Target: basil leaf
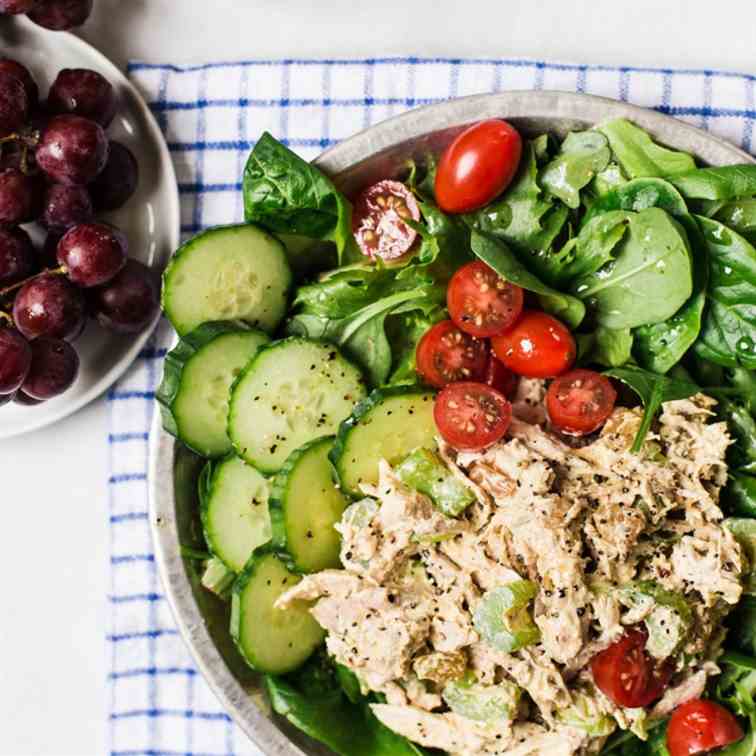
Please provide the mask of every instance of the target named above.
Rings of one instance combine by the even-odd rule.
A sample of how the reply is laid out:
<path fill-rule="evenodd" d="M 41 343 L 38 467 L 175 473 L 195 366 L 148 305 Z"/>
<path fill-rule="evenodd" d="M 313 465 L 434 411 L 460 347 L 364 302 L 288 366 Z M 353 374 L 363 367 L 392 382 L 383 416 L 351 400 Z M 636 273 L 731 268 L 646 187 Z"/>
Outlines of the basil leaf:
<path fill-rule="evenodd" d="M 612 329 L 629 328 L 661 322 L 674 314 L 692 294 L 691 258 L 687 238 L 682 227 L 662 209 L 650 208 L 639 213 L 631 214 L 628 219 L 628 232 L 614 253 L 614 259 L 595 272 L 577 279 L 572 283 L 571 290 L 590 305 L 599 324 Z"/>
<path fill-rule="evenodd" d="M 695 216 L 704 238 L 709 256 L 709 271 L 708 304 L 700 336 L 693 348 L 700 357 L 728 367 L 742 366 L 751 369 L 756 369 L 756 249 L 744 238 L 717 221 L 701 216 Z"/>
<path fill-rule="evenodd" d="M 696 169 L 695 161 L 689 154 L 662 147 L 654 142 L 648 133 L 625 119 L 615 119 L 596 128 L 608 138 L 614 156 L 625 172 L 630 178 L 645 177 L 668 177 Z"/>
<path fill-rule="evenodd" d="M 611 155 L 606 137 L 597 131 L 570 132 L 562 143 L 559 154 L 545 166 L 540 175 L 540 182 L 543 188 L 563 201 L 569 208 L 576 209 L 580 204 L 580 192 L 594 177 L 598 173 L 604 170 L 608 165 Z"/>
<path fill-rule="evenodd" d="M 695 169 L 670 179 L 673 183 L 686 198 L 693 199 L 718 200 L 732 200 L 744 197 L 750 197 L 756 194 L 756 164 L 744 164 Z"/>
<path fill-rule="evenodd" d="M 341 262 L 352 239 L 351 228 L 351 205 L 324 174 L 265 132 L 260 138 L 250 154 L 244 170 L 243 189 L 245 220 L 258 224 L 271 231 L 304 236 L 312 239 L 334 241 Z"/>
<path fill-rule="evenodd" d="M 666 373 L 679 362 L 698 337 L 701 328 L 709 276 L 708 257 L 707 248 L 700 231 L 692 217 L 686 214 L 678 219 L 685 228 L 691 245 L 693 278 L 693 290 L 690 298 L 672 317 L 658 324 L 642 326 L 635 330 L 635 355 L 638 362 L 647 369 L 659 373 Z"/>
<path fill-rule="evenodd" d="M 585 306 L 578 298 L 555 290 L 543 283 L 533 274 L 524 267 L 502 240 L 474 229 L 471 238 L 471 247 L 476 256 L 496 271 L 502 278 L 538 295 L 542 307 L 547 311 L 559 317 L 571 328 L 576 328 L 584 318 Z"/>
<path fill-rule="evenodd" d="M 640 451 L 653 420 L 664 402 L 687 398 L 699 392 L 700 388 L 694 383 L 682 380 L 675 380 L 663 375 L 659 375 L 634 366 L 625 366 L 611 369 L 605 372 L 605 375 L 615 378 L 630 387 L 640 398 L 644 406 L 643 418 L 631 450 L 636 453 Z"/>

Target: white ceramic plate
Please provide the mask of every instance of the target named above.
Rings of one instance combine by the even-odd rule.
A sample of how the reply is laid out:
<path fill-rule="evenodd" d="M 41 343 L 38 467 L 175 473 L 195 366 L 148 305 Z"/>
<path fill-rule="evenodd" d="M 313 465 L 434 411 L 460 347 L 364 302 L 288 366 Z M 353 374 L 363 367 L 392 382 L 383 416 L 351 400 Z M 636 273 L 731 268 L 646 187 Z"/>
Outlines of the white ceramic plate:
<path fill-rule="evenodd" d="M 18 60 L 30 69 L 39 85 L 42 99 L 60 69 L 67 67 L 88 68 L 100 72 L 117 89 L 120 105 L 118 113 L 109 130 L 109 135 L 127 145 L 134 153 L 139 163 L 140 177 L 137 192 L 122 209 L 99 217 L 115 224 L 128 235 L 130 256 L 158 270 L 162 270 L 179 241 L 180 220 L 177 185 L 173 165 L 158 125 L 137 90 L 108 59 L 88 44 L 70 34 L 47 31 L 22 18 L 0 20 L 0 53 Z M 63 395 L 38 406 L 24 407 L 12 403 L 0 408 L 0 438 L 6 438 L 49 425 L 81 408 L 102 393 L 125 372 L 147 340 L 151 329 L 135 336 L 119 336 L 101 329 L 94 321 L 90 321 L 83 335 L 74 343 L 81 359 L 80 373 L 74 385 Z M 45 237 L 30 225 L 29 230 L 39 243 Z"/>

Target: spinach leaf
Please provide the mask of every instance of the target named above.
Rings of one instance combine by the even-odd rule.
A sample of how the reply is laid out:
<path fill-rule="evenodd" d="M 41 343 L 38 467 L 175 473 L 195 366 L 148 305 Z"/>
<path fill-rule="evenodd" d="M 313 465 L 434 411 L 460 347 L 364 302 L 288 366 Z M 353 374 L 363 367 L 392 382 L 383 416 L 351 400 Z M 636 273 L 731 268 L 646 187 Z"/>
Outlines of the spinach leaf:
<path fill-rule="evenodd" d="M 258 141 L 249 156 L 243 175 L 243 195 L 246 220 L 260 225 L 271 231 L 305 236 L 311 239 L 328 240 L 335 243 L 341 261 L 351 240 L 351 207 L 348 201 L 335 187 L 331 180 L 320 171 L 265 132 Z"/>
<path fill-rule="evenodd" d="M 387 385 L 412 384 L 417 381 L 416 362 L 416 352 L 417 344 L 425 333 L 436 323 L 448 317 L 442 305 L 428 308 L 417 308 L 404 312 L 402 307 L 398 308 L 386 319 L 386 332 L 392 351 L 392 371 L 387 381 Z M 409 303 L 407 307 L 411 307 L 413 303 Z"/>
<path fill-rule="evenodd" d="M 747 408 L 750 413 L 756 417 L 756 376 L 752 371 L 741 368 L 735 368 L 726 371 L 725 376 L 727 382 L 738 394 L 741 400 Z"/>
<path fill-rule="evenodd" d="M 596 128 L 608 138 L 613 154 L 629 178 L 646 177 L 668 177 L 696 169 L 694 160 L 689 154 L 662 147 L 654 142 L 648 133 L 625 119 L 615 119 Z"/>
<path fill-rule="evenodd" d="M 610 211 L 594 217 L 583 226 L 577 236 L 569 240 L 555 256 L 555 269 L 557 259 L 561 267 L 559 271 L 558 279 L 561 283 L 577 277 L 587 276 L 595 272 L 614 259 L 614 250 L 626 235 L 631 217 L 626 211 Z"/>
<path fill-rule="evenodd" d="M 658 373 L 666 373 L 679 362 L 698 337 L 701 328 L 709 276 L 708 255 L 706 246 L 696 222 L 688 215 L 682 215 L 679 220 L 686 230 L 692 253 L 693 290 L 690 298 L 672 317 L 658 324 L 642 326 L 635 330 L 635 357 L 640 364 L 647 369 Z"/>
<path fill-rule="evenodd" d="M 700 336 L 695 345 L 696 353 L 701 357 L 727 367 L 743 366 L 749 369 L 756 369 L 756 249 L 741 236 L 717 221 L 701 216 L 695 216 L 706 243 L 709 257 L 709 271 L 708 304 Z"/>
<path fill-rule="evenodd" d="M 722 223 L 748 240 L 752 244 L 756 243 L 756 198 L 751 198 L 727 203 L 721 206 L 713 216 L 717 220 Z"/>
<path fill-rule="evenodd" d="M 740 517 L 756 518 L 756 477 L 740 473 L 732 474 L 721 496 L 721 501 L 728 513 Z M 756 622 L 753 630 L 756 634 Z M 756 653 L 756 647 L 753 652 Z"/>
<path fill-rule="evenodd" d="M 631 450 L 636 453 L 640 451 L 646 436 L 656 415 L 664 402 L 687 398 L 699 392 L 700 388 L 695 384 L 687 381 L 673 379 L 666 376 L 653 373 L 634 366 L 627 366 L 609 369 L 605 374 L 623 382 L 638 395 L 644 406 L 644 412 L 641 424 Z"/>
<path fill-rule="evenodd" d="M 394 360 L 391 345 L 386 334 L 386 319 L 393 313 L 418 309 L 423 312 L 435 309 L 445 300 L 445 289 L 430 278 L 417 275 L 398 281 L 394 271 L 385 268 L 353 269 L 346 268 L 336 272 L 319 283 L 307 285 L 298 290 L 294 303 L 299 310 L 289 322 L 286 329 L 289 334 L 328 341 L 338 346 L 364 370 L 373 386 L 383 385 L 389 377 Z"/>
<path fill-rule="evenodd" d="M 630 360 L 634 340 L 632 332 L 628 329 L 611 330 L 600 326 L 595 333 L 595 344 L 592 354 L 593 360 L 599 364 L 609 367 L 619 367 Z"/>
<path fill-rule="evenodd" d="M 285 717 L 296 727 L 342 756 L 419 756 L 425 752 L 406 739 L 394 733 L 379 722 L 371 712 L 368 699 L 363 698 L 356 704 L 344 693 L 336 675 L 324 655 L 316 655 L 304 668 L 293 674 L 285 676 L 265 676 L 265 683 L 274 712 Z"/>
<path fill-rule="evenodd" d="M 627 730 L 618 730 L 607 742 L 601 752 L 602 756 L 652 756 L 669 756 L 669 752 L 666 746 L 667 721 L 660 722 L 650 722 L 649 727 L 649 734 L 647 740 L 642 740 Z"/>
<path fill-rule="evenodd" d="M 607 167 L 611 156 L 606 137 L 598 131 L 570 132 L 562 143 L 559 154 L 545 166 L 540 175 L 540 182 L 544 189 L 560 199 L 570 208 L 575 209 L 580 206 L 580 192 L 596 175 Z"/>
<path fill-rule="evenodd" d="M 659 207 L 676 216 L 686 215 L 688 211 L 684 199 L 673 185 L 664 179 L 649 177 L 634 179 L 602 195 L 592 204 L 583 221 L 583 225 L 597 214 L 613 210 L 622 210 L 638 212 L 651 207 Z"/>
<path fill-rule="evenodd" d="M 720 200 L 732 200 L 745 197 L 750 197 L 756 194 L 756 164 L 744 164 L 695 169 L 670 179 L 684 197 L 691 199 Z"/>
<path fill-rule="evenodd" d="M 756 597 L 744 596 L 741 600 L 733 613 L 728 617 L 727 622 L 729 628 L 728 639 L 728 648 L 734 647 L 737 651 L 750 657 L 756 656 Z M 728 653 L 727 657 L 734 661 L 729 662 L 734 666 L 736 661 L 740 660 L 740 655 Z M 751 671 L 756 682 L 756 659 Z M 740 669 L 748 669 L 741 659 Z M 723 686 L 727 686 L 728 680 L 724 679 Z M 733 675 L 732 671 L 728 670 L 729 676 Z"/>
<path fill-rule="evenodd" d="M 737 471 L 743 473 L 756 474 L 756 421 L 744 403 L 735 398 L 724 395 L 715 389 L 709 389 L 710 393 L 716 396 L 718 401 L 718 415 L 727 422 L 728 428 L 734 440 L 734 444 L 728 449 L 728 464 L 730 471 Z"/>
<path fill-rule="evenodd" d="M 468 224 L 489 235 L 497 237 L 511 246 L 537 275 L 549 283 L 554 283 L 554 277 L 559 271 L 558 261 L 554 261 L 551 251 L 555 241 L 563 231 L 569 215 L 569 209 L 563 204 L 545 197 L 538 183 L 538 168 L 534 144 L 530 142 L 525 144 L 519 172 L 511 186 L 499 200 L 465 217 Z"/>
<path fill-rule="evenodd" d="M 525 268 L 502 240 L 477 230 L 472 230 L 471 245 L 473 253 L 497 272 L 502 278 L 538 295 L 542 307 L 547 311 L 559 317 L 573 329 L 579 325 L 585 314 L 585 306 L 579 299 L 551 288 L 543 283 Z"/>
<path fill-rule="evenodd" d="M 619 164 L 615 161 L 611 161 L 604 170 L 598 173 L 591 182 L 589 186 L 589 190 L 592 196 L 599 197 L 621 186 L 628 180 Z"/>
<path fill-rule="evenodd" d="M 612 329 L 630 328 L 660 322 L 673 315 L 692 294 L 691 256 L 685 231 L 669 214 L 658 208 L 650 208 L 628 216 L 628 232 L 614 253 L 614 259 L 594 272 L 578 278 L 572 283 L 571 290 L 588 304 L 599 324 Z"/>

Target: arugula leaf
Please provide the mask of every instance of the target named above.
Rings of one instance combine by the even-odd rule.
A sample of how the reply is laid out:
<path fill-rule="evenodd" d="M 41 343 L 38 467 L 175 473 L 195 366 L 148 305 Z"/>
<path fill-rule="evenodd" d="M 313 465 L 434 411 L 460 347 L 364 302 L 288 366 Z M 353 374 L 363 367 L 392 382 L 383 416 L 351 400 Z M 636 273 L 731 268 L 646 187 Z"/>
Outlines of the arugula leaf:
<path fill-rule="evenodd" d="M 634 366 L 625 366 L 611 369 L 605 372 L 606 376 L 612 377 L 624 383 L 638 395 L 644 406 L 643 418 L 631 450 L 635 453 L 639 452 L 654 419 L 664 402 L 687 398 L 699 392 L 700 388 L 694 383 L 682 380 L 673 379 L 666 376 L 653 373 Z"/>
<path fill-rule="evenodd" d="M 632 180 L 602 195 L 592 204 L 583 221 L 583 225 L 597 214 L 613 210 L 624 210 L 636 212 L 653 207 L 659 207 L 676 216 L 686 215 L 688 210 L 683 198 L 674 186 L 666 180 L 653 177 L 645 177 Z"/>
<path fill-rule="evenodd" d="M 553 260 L 551 250 L 556 240 L 562 233 L 569 216 L 569 209 L 561 203 L 545 197 L 538 181 L 538 167 L 535 148 L 537 143 L 527 142 L 524 147 L 519 171 L 513 183 L 500 199 L 476 212 L 463 217 L 469 225 L 512 246 L 540 278 L 554 284 L 554 276 L 559 272 L 559 262 Z"/>
<path fill-rule="evenodd" d="M 744 164 L 695 169 L 680 175 L 674 176 L 671 181 L 687 199 L 730 200 L 753 196 L 756 192 L 756 164 Z"/>
<path fill-rule="evenodd" d="M 628 232 L 614 252 L 614 259 L 594 272 L 576 279 L 571 286 L 571 290 L 590 305 L 599 324 L 612 329 L 629 328 L 660 322 L 673 315 L 692 294 L 691 260 L 688 242 L 684 229 L 666 212 L 656 207 L 628 215 Z"/>
<path fill-rule="evenodd" d="M 611 155 L 607 139 L 603 134 L 595 131 L 570 132 L 562 143 L 560 151 L 556 157 L 544 167 L 540 175 L 540 182 L 544 189 L 560 199 L 570 208 L 575 209 L 580 206 L 580 190 L 587 186 L 596 174 L 604 170 L 608 165 Z"/>
<path fill-rule="evenodd" d="M 611 754 L 613 756 L 669 756 L 669 752 L 666 746 L 667 721 L 650 722 L 648 740 L 642 740 L 632 733 L 626 730 L 618 730 L 607 742 L 601 752 L 602 756 Z"/>
<path fill-rule="evenodd" d="M 344 692 L 325 654 L 317 655 L 300 670 L 289 676 L 265 676 L 265 683 L 274 711 L 287 719 L 296 727 L 342 756 L 419 756 L 425 752 L 402 736 L 396 734 L 380 723 L 371 712 L 368 699 L 363 698 L 354 703 Z"/>
<path fill-rule="evenodd" d="M 658 324 L 642 326 L 635 330 L 635 357 L 640 364 L 647 369 L 658 373 L 666 373 L 679 362 L 698 337 L 701 328 L 709 276 L 708 256 L 707 248 L 696 222 L 687 214 L 678 219 L 685 229 L 691 246 L 692 258 L 693 290 L 690 298 L 672 317 Z"/>
<path fill-rule="evenodd" d="M 708 250 L 710 278 L 708 292 L 708 307 L 705 315 L 700 337 L 695 345 L 696 353 L 703 358 L 724 366 L 733 367 L 740 365 L 749 369 L 756 369 L 756 249 L 745 239 L 719 222 L 702 216 L 695 216 L 704 238 Z"/>
<path fill-rule="evenodd" d="M 538 295 L 542 307 L 547 311 L 559 317 L 573 329 L 579 325 L 585 314 L 585 306 L 579 299 L 551 288 L 542 282 L 525 268 L 502 240 L 474 229 L 471 238 L 471 245 L 473 253 L 497 272 L 502 278 Z"/>
<path fill-rule="evenodd" d="M 311 239 L 330 240 L 336 244 L 340 263 L 344 258 L 345 250 L 352 239 L 351 228 L 351 205 L 324 174 L 265 132 L 260 138 L 250 154 L 244 170 L 243 189 L 245 220 L 258 224 L 271 231 L 304 236 Z"/>
<path fill-rule="evenodd" d="M 662 147 L 654 142 L 648 133 L 625 119 L 620 118 L 603 124 L 596 128 L 608 138 L 613 154 L 629 178 L 646 177 L 668 177 L 696 169 L 695 161 L 689 154 Z"/>
<path fill-rule="evenodd" d="M 752 244 L 756 243 L 756 197 L 723 204 L 713 216 L 703 213 L 722 223 L 748 240 Z"/>

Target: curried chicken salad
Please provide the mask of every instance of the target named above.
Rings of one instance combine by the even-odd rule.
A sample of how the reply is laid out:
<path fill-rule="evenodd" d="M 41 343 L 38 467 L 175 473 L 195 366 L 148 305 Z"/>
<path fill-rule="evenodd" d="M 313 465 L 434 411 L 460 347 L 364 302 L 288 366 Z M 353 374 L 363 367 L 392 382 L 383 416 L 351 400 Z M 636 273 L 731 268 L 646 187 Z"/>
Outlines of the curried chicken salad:
<path fill-rule="evenodd" d="M 265 133 L 256 143 L 243 174 L 245 223 L 204 231 L 180 247 L 163 277 L 163 308 L 181 337 L 168 356 L 158 396 L 165 428 L 205 461 L 198 483 L 204 551 L 193 551 L 205 587 L 229 604 L 229 630 L 241 658 L 263 678 L 273 712 L 341 756 L 415 756 L 441 752 L 456 756 L 683 756 L 713 752 L 727 756 L 756 756 L 756 247 L 756 165 L 699 168 L 691 155 L 656 144 L 648 134 L 623 118 L 564 135 L 522 135 L 511 123 L 495 118 L 465 127 L 440 155 L 428 155 L 347 199 L 326 175 Z"/>

